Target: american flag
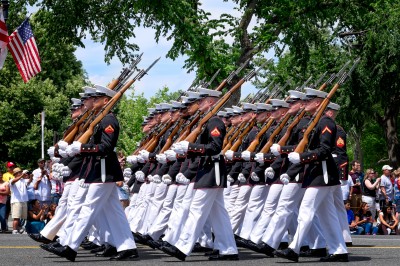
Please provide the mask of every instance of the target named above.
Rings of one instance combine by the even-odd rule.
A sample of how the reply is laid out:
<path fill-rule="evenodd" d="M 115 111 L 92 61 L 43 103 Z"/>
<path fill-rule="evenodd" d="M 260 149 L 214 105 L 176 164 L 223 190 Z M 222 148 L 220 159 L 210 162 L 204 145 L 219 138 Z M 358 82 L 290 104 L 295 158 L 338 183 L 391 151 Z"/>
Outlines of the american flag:
<path fill-rule="evenodd" d="M 7 27 L 4 18 L 3 13 L 3 9 L 4 8 L 0 7 L 0 69 L 2 68 L 7 55 L 7 51 L 8 35 Z"/>
<path fill-rule="evenodd" d="M 9 37 L 9 42 L 7 46 L 11 53 L 22 77 L 25 83 L 41 71 L 40 59 L 37 47 L 30 24 L 28 17 Z"/>

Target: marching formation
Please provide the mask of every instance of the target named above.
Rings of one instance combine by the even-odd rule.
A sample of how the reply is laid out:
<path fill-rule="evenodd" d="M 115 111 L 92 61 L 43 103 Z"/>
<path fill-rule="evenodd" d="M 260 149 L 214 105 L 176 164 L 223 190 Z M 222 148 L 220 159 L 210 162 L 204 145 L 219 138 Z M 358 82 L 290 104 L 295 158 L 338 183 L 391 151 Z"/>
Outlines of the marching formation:
<path fill-rule="evenodd" d="M 276 256 L 297 262 L 301 256 L 321 257 L 323 262 L 348 261 L 347 245 L 352 243 L 340 186 L 340 179 L 347 179 L 346 132 L 334 121 L 340 106 L 330 101 L 337 90 L 355 68 L 357 62 L 347 71 L 348 64 L 321 85 L 324 75 L 312 85 L 308 85 L 311 78 L 294 90 L 289 90 L 287 98 L 277 99 L 278 95 L 286 89 L 270 85 L 251 99 L 247 97 L 239 106 L 225 107 L 231 95 L 260 70 L 252 71 L 234 85 L 230 84 L 233 77 L 239 74 L 247 62 L 231 74 L 214 91 L 207 88 L 212 81 L 188 91 L 176 101 L 155 105 L 141 126 L 146 136 L 127 161 L 132 167 L 121 170 L 115 150 L 120 130 L 118 122 L 111 110 L 123 93 L 149 70 L 141 71 L 132 81 L 126 82 L 132 73 L 123 72 L 119 78 L 108 86 L 85 87 L 80 99 L 74 99 L 70 114 L 74 122 L 66 131 L 62 140 L 47 151 L 54 163 L 52 174 L 66 184 L 54 217 L 39 234 L 30 234 L 31 238 L 42 243 L 41 248 L 74 262 L 80 246 L 91 250 L 97 256 L 108 257 L 112 260 L 129 260 L 139 257 L 135 243 L 147 245 L 183 261 L 193 252 L 205 252 L 210 260 L 239 260 L 238 246 L 272 257 Z M 125 211 L 119 201 L 117 188 L 127 182 L 133 194 Z M 232 85 L 223 96 L 221 91 L 227 85 Z M 328 87 L 337 79 L 335 84 L 329 92 Z"/>

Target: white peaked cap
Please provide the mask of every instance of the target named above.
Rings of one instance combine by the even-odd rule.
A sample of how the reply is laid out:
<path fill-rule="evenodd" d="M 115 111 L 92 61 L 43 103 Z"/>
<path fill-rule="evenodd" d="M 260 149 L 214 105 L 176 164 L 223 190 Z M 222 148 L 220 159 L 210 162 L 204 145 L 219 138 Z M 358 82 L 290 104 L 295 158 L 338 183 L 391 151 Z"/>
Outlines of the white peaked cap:
<path fill-rule="evenodd" d="M 172 110 L 173 109 L 173 105 L 168 103 L 162 103 L 162 108 L 165 110 Z"/>
<path fill-rule="evenodd" d="M 289 97 L 292 99 L 298 99 L 302 100 L 306 98 L 306 94 L 295 90 L 290 90 L 288 91 L 289 93 Z"/>
<path fill-rule="evenodd" d="M 211 97 L 218 97 L 220 96 L 222 92 L 221 91 L 217 91 L 204 88 L 199 88 L 198 91 L 200 95 L 201 96 L 206 97 L 210 96 Z"/>
<path fill-rule="evenodd" d="M 217 116 L 224 117 L 227 115 L 227 112 L 221 111 L 220 110 L 217 114 Z"/>
<path fill-rule="evenodd" d="M 192 102 L 194 101 L 189 100 L 189 98 L 185 96 L 182 96 L 181 99 L 182 99 L 182 103 L 183 105 L 187 105 L 191 103 Z"/>
<path fill-rule="evenodd" d="M 289 105 L 286 101 L 279 99 L 271 99 L 270 101 L 273 107 L 281 107 L 288 108 L 289 106 Z"/>
<path fill-rule="evenodd" d="M 181 102 L 175 101 L 171 101 L 172 108 L 176 109 L 180 109 L 184 107 L 184 106 Z"/>
<path fill-rule="evenodd" d="M 79 95 L 81 98 L 84 97 L 85 94 L 83 93 L 79 93 Z"/>
<path fill-rule="evenodd" d="M 248 110 L 255 111 L 257 110 L 257 106 L 255 104 L 247 103 L 243 102 L 245 103 L 242 103 L 242 106 L 243 110 L 247 111 Z"/>
<path fill-rule="evenodd" d="M 311 98 L 314 97 L 325 98 L 328 94 L 329 93 L 318 90 L 307 87 L 305 88 L 306 94 L 306 96 Z"/>
<path fill-rule="evenodd" d="M 94 96 L 96 93 L 96 89 L 88 86 L 84 86 L 86 87 L 83 87 L 84 91 L 84 96 Z"/>
<path fill-rule="evenodd" d="M 106 87 L 99 85 L 95 85 L 96 90 L 96 94 L 101 96 L 105 96 L 112 97 L 115 95 L 116 95 L 117 92 L 110 89 Z"/>
<path fill-rule="evenodd" d="M 232 108 L 225 108 L 227 115 L 234 115 L 234 109 Z"/>
<path fill-rule="evenodd" d="M 186 92 L 188 96 L 188 99 L 192 101 L 196 100 L 201 98 L 200 94 L 196 92 L 191 91 L 187 91 L 189 92 Z"/>
<path fill-rule="evenodd" d="M 237 106 L 233 106 L 232 105 L 233 111 L 235 114 L 239 114 L 243 113 L 243 109 Z"/>
<path fill-rule="evenodd" d="M 272 105 L 270 104 L 260 103 L 256 103 L 257 109 L 257 110 L 261 110 L 268 111 L 273 109 Z"/>
<path fill-rule="evenodd" d="M 335 103 L 332 103 L 332 102 L 328 104 L 327 108 L 330 109 L 338 111 L 340 109 L 340 105 L 339 105 Z"/>
<path fill-rule="evenodd" d="M 72 105 L 81 105 L 82 103 L 82 101 L 80 99 L 76 98 L 71 98 Z"/>
<path fill-rule="evenodd" d="M 147 108 L 150 115 L 151 114 L 153 113 L 157 110 L 154 108 Z"/>

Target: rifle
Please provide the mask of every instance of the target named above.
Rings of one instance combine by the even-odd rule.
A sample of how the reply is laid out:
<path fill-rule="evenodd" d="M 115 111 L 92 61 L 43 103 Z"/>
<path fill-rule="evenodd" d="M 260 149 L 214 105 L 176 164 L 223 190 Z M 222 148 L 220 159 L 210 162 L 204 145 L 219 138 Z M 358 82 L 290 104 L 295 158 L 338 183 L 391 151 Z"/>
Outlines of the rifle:
<path fill-rule="evenodd" d="M 346 80 L 351 74 L 354 70 L 356 66 L 359 62 L 361 58 L 357 58 L 350 70 L 346 73 L 345 71 L 339 81 L 337 82 L 323 101 L 315 113 L 312 117 L 305 131 L 302 139 L 297 146 L 295 150 L 295 152 L 300 153 L 304 152 L 309 140 L 309 137 L 311 133 L 319 121 L 319 120 L 322 116 L 326 108 L 334 94 L 337 90 Z"/>
<path fill-rule="evenodd" d="M 237 83 L 224 95 L 222 97 L 216 104 L 214 108 L 207 113 L 199 122 L 198 126 L 193 130 L 185 140 L 191 142 L 195 142 L 198 136 L 201 132 L 202 128 L 208 120 L 212 118 L 225 103 L 227 102 L 229 98 L 236 90 L 240 88 L 243 83 L 249 80 L 257 74 L 265 64 L 265 62 L 263 65 L 256 70 L 252 70 L 243 78 Z"/>
<path fill-rule="evenodd" d="M 89 139 L 92 135 L 94 131 L 94 127 L 107 115 L 119 100 L 122 96 L 124 92 L 130 88 L 133 83 L 137 80 L 140 80 L 160 59 L 161 58 L 157 58 L 146 70 L 141 70 L 135 77 L 124 85 L 108 102 L 99 112 L 90 124 L 84 134 L 80 137 L 78 141 L 81 143 L 87 143 Z"/>

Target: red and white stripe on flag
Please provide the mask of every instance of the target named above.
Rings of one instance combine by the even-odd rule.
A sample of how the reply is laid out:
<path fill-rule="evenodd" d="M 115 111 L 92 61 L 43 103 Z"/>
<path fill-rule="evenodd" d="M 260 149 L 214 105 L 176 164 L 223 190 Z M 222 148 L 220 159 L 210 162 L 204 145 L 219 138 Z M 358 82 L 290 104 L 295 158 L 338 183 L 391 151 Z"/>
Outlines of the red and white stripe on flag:
<path fill-rule="evenodd" d="M 41 71 L 40 59 L 38 50 L 33 33 L 30 26 L 28 18 L 10 35 L 8 46 L 7 46 L 11 53 L 22 77 L 25 83 Z"/>
<path fill-rule="evenodd" d="M 2 68 L 7 55 L 7 44 L 9 40 L 9 38 L 6 24 L 4 19 L 2 6 L 1 8 L 0 6 L 0 69 Z"/>

